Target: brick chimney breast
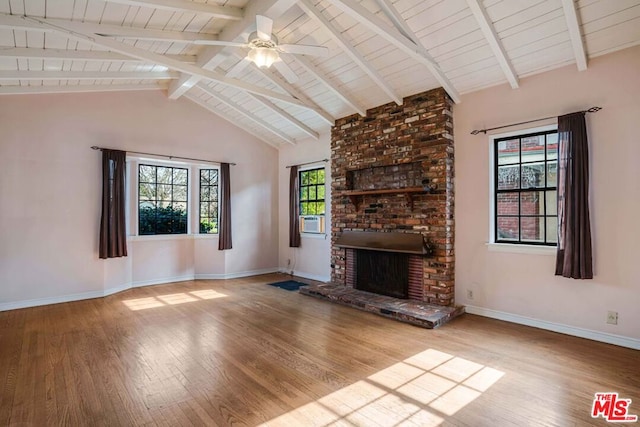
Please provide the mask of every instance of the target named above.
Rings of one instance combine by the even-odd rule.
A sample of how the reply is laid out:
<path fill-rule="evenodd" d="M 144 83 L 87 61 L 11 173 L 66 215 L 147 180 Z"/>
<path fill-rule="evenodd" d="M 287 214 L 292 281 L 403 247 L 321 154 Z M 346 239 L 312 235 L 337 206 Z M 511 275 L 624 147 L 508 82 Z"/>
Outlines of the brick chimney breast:
<path fill-rule="evenodd" d="M 403 106 L 391 103 L 367 110 L 367 117 L 353 115 L 336 120 L 331 133 L 332 202 L 331 249 L 333 282 L 347 286 L 347 249 L 335 246 L 336 239 L 345 231 L 396 232 L 421 234 L 427 244 L 433 246 L 433 255 L 422 256 L 422 292 L 410 292 L 410 298 L 445 306 L 454 304 L 454 151 L 452 112 L 453 103 L 442 88 L 404 98 Z"/>

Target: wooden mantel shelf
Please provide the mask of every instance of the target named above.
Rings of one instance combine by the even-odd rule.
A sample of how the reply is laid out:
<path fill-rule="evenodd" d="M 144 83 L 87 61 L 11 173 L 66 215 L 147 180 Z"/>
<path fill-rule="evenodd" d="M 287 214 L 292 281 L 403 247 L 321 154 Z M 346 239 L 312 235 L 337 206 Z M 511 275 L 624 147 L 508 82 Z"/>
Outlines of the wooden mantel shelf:
<path fill-rule="evenodd" d="M 421 193 L 422 194 L 430 193 L 429 189 L 425 189 L 424 187 L 403 187 L 405 188 L 389 189 L 358 190 L 347 190 L 342 192 L 342 195 L 349 197 L 357 211 L 358 207 L 358 199 L 362 196 L 373 195 L 396 194 L 404 194 L 411 209 L 413 209 L 413 195 Z"/>

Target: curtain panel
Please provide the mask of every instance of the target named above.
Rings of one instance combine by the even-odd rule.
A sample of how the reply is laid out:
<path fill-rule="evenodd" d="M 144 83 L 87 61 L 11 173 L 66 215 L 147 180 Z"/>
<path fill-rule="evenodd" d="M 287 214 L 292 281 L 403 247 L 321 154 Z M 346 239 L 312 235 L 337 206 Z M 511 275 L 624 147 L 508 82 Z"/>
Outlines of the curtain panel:
<path fill-rule="evenodd" d="M 301 247 L 301 238 L 299 228 L 299 197 L 300 195 L 298 166 L 291 166 L 290 171 L 289 202 L 289 247 Z"/>
<path fill-rule="evenodd" d="M 230 191 L 230 167 L 229 163 L 222 163 L 220 166 L 220 207 L 219 230 L 219 242 L 218 249 L 223 250 L 232 249 L 232 237 L 231 214 Z"/>
<path fill-rule="evenodd" d="M 125 196 L 126 151 L 102 149 L 102 207 L 100 229 L 99 252 L 99 258 L 103 259 L 127 256 L 126 237 L 125 208 L 126 201 Z"/>
<path fill-rule="evenodd" d="M 589 165 L 588 142 L 585 119 L 585 112 L 578 112 L 558 117 L 558 245 L 555 274 L 568 278 L 583 279 L 593 279 L 592 256 L 592 249 L 589 208 Z"/>

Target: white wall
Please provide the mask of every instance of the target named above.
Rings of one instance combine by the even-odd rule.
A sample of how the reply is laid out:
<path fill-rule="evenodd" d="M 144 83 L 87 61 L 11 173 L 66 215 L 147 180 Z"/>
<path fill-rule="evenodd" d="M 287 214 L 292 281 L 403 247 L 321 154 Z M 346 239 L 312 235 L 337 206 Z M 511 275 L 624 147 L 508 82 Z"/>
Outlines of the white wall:
<path fill-rule="evenodd" d="M 639 252 L 637 247 L 640 236 L 640 176 L 638 164 L 640 157 L 640 46 L 590 60 L 588 71 L 578 72 L 574 65 L 520 80 L 520 88 L 514 91 L 505 85 L 465 95 L 454 109 L 456 194 L 456 302 L 468 306 L 468 311 L 640 348 L 640 271 L 637 267 Z M 555 256 L 551 255 L 493 252 L 488 247 L 490 213 L 489 160 L 489 138 L 484 135 L 470 135 L 471 130 L 578 111 L 593 106 L 600 106 L 604 110 L 586 116 L 590 143 L 591 181 L 591 210 L 595 276 L 593 280 L 574 280 L 554 276 Z M 605 324 L 608 309 L 619 312 L 619 324 L 615 326 Z M 466 289 L 474 290 L 473 301 L 466 298 Z"/>
<path fill-rule="evenodd" d="M 276 252 L 278 228 L 277 150 L 227 122 L 186 100 L 170 101 L 161 91 L 120 93 L 11 96 L 0 97 L 0 279 L 0 309 L 100 295 L 131 286 L 194 277 L 226 277 L 254 272 L 278 270 L 278 257 Z M 97 253 L 101 192 L 101 153 L 90 149 L 92 145 L 128 150 L 225 161 L 238 163 L 231 170 L 233 250 L 217 251 L 217 237 L 184 236 L 176 238 L 156 237 L 133 238 L 128 244 L 129 256 L 123 259 L 100 260 Z"/>
<path fill-rule="evenodd" d="M 308 235 L 302 234 L 300 248 L 289 248 L 289 170 L 286 166 L 321 160 L 331 158 L 330 143 L 330 133 L 322 133 L 319 140 L 308 139 L 300 142 L 294 146 L 288 145 L 280 148 L 278 173 L 279 179 L 279 263 L 281 271 L 289 272 L 293 270 L 295 275 L 325 282 L 330 280 L 331 272 L 330 264 L 331 220 L 330 210 L 331 206 L 331 171 L 330 162 L 316 164 L 325 166 L 326 198 L 326 235 Z M 287 264 L 290 259 L 292 264 Z"/>

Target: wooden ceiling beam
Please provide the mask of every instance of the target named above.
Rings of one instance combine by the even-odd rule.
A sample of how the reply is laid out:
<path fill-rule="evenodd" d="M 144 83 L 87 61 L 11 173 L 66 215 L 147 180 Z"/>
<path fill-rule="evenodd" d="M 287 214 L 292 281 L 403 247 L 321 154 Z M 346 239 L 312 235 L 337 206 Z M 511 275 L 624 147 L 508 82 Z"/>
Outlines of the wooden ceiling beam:
<path fill-rule="evenodd" d="M 487 13 L 485 8 L 479 0 L 467 0 L 467 3 L 480 27 L 481 31 L 490 47 L 509 83 L 513 89 L 519 88 L 518 76 L 497 33 L 493 24 Z"/>
<path fill-rule="evenodd" d="M 132 91 L 166 90 L 167 86 L 161 83 L 156 84 L 117 85 L 64 85 L 21 86 L 19 85 L 4 86 L 0 86 L 0 95 L 31 94 L 73 93 L 111 92 Z"/>
<path fill-rule="evenodd" d="M 322 83 L 337 97 L 352 108 L 363 117 L 366 116 L 366 109 L 357 102 L 351 95 L 347 94 L 344 88 L 340 88 L 319 70 L 316 65 L 312 64 L 306 57 L 300 55 L 295 57 L 296 62 L 303 66 L 304 69 L 316 79 Z"/>
<path fill-rule="evenodd" d="M 269 100 L 258 95 L 248 94 L 253 98 L 267 108 L 271 110 L 312 138 L 319 141 L 319 133 L 315 131 L 311 128 L 290 114 L 286 111 L 279 107 Z"/>
<path fill-rule="evenodd" d="M 98 34 L 104 36 L 131 39 L 168 42 L 181 43 L 191 43 L 196 40 L 217 40 L 218 36 L 210 34 L 159 30 L 93 23 L 51 18 L 46 18 L 49 28 L 39 28 L 34 26 L 26 20 L 15 20 L 22 17 L 18 15 L 0 14 L 0 28 L 17 29 L 31 31 L 57 32 L 57 27 L 64 28 L 65 31 Z"/>
<path fill-rule="evenodd" d="M 353 0 L 327 0 L 333 4 L 358 22 L 368 27 L 369 29 L 395 46 L 413 59 L 427 67 L 449 95 L 454 102 L 459 103 L 461 100 L 458 92 L 442 70 L 428 52 L 421 44 L 417 44 L 413 41 L 397 31 L 394 27 L 390 27 L 384 20 L 372 13 L 359 3 Z"/>
<path fill-rule="evenodd" d="M 587 58 L 578 13 L 575 2 L 572 0 L 561 0 L 565 17 L 578 70 L 583 71 L 587 69 Z"/>
<path fill-rule="evenodd" d="M 106 0 L 109 2 L 135 6 L 149 7 L 151 8 L 176 12 L 197 13 L 197 14 L 210 16 L 214 18 L 232 20 L 240 20 L 243 16 L 242 8 L 226 6 L 222 6 L 185 0 Z"/>
<path fill-rule="evenodd" d="M 249 34 L 255 27 L 255 15 L 264 15 L 271 18 L 275 18 L 284 12 L 294 4 L 296 0 L 260 0 L 250 2 L 244 10 L 244 17 L 240 20 L 232 22 L 225 26 L 219 34 L 217 39 L 223 41 L 237 41 L 246 42 Z M 200 68 L 207 69 L 213 69 L 223 61 L 219 56 L 225 47 L 223 46 L 207 46 L 198 56 L 198 60 L 197 64 Z M 170 99 L 177 99 L 200 81 L 201 77 L 197 75 L 186 74 L 169 87 L 168 95 Z"/>
<path fill-rule="evenodd" d="M 112 51 L 148 62 L 165 66 L 169 69 L 196 76 L 247 92 L 254 93 L 268 98 L 277 100 L 311 110 L 314 108 L 295 98 L 257 86 L 234 79 L 228 78 L 221 74 L 213 71 L 203 69 L 195 65 L 189 64 L 154 53 L 101 35 L 84 33 L 56 24 L 51 24 L 47 18 L 39 18 L 22 16 L 4 15 L 5 20 L 13 21 L 23 26 L 28 25 L 32 29 L 43 31 L 54 30 L 58 33 L 72 39 L 77 40 L 106 48 Z"/>
<path fill-rule="evenodd" d="M 176 79 L 179 75 L 178 73 L 165 71 L 161 72 L 143 72 L 111 71 L 42 71 L 20 70 L 2 70 L 0 73 L 0 81 L 21 80 L 27 81 L 30 80 L 128 80 L 159 80 Z"/>
<path fill-rule="evenodd" d="M 319 24 L 351 59 L 372 79 L 374 83 L 392 99 L 396 104 L 401 105 L 403 102 L 402 97 L 398 95 L 395 91 L 385 80 L 376 69 L 372 67 L 369 63 L 353 46 L 329 21 L 309 0 L 298 0 L 298 4 L 305 14 L 311 18 Z"/>
<path fill-rule="evenodd" d="M 283 132 L 276 128 L 257 116 L 252 112 L 219 92 L 203 84 L 198 84 L 197 87 L 218 101 L 228 106 L 241 115 L 257 124 L 278 137 L 291 144 L 296 144 L 295 140 Z"/>
<path fill-rule="evenodd" d="M 144 62 L 139 59 L 120 54 L 107 51 L 74 50 L 58 49 L 53 49 L 6 47 L 0 48 L 0 57 L 11 58 L 38 59 L 46 60 L 95 61 L 99 62 L 108 61 L 135 62 Z M 164 56 L 187 63 L 195 63 L 196 57 L 192 55 L 169 55 L 165 54 Z"/>
<path fill-rule="evenodd" d="M 226 121 L 227 121 L 235 125 L 237 125 L 234 117 L 229 117 L 228 115 L 224 114 L 210 104 L 199 98 L 191 93 L 187 93 L 184 97 L 190 101 L 214 114 Z M 262 141 L 275 148 L 279 148 L 277 144 L 270 140 L 265 137 L 264 133 L 260 133 L 248 128 L 243 128 L 242 130 L 252 135 L 258 139 Z"/>

